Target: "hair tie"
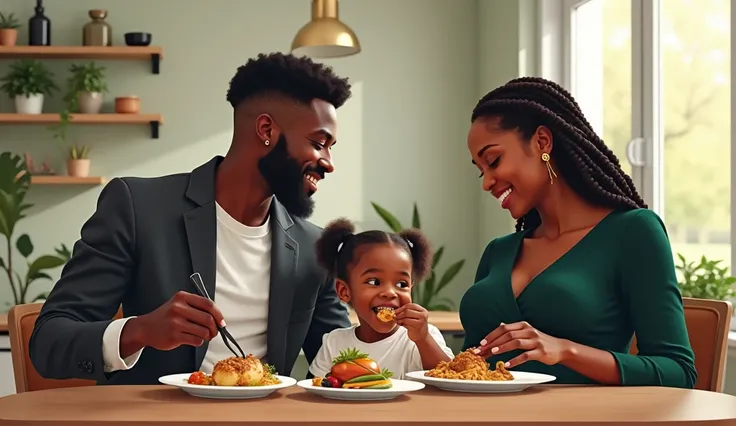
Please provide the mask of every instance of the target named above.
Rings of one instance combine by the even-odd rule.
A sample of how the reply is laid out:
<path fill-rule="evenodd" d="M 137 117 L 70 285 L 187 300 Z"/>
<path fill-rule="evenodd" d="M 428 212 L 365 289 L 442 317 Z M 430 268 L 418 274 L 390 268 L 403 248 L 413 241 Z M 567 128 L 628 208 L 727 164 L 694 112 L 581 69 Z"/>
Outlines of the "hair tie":
<path fill-rule="evenodd" d="M 337 248 L 337 253 L 339 253 L 344 244 L 343 242 L 340 242 Z"/>
<path fill-rule="evenodd" d="M 414 247 L 414 244 L 407 238 L 405 238 L 405 240 L 410 248 L 411 249 L 415 248 Z"/>

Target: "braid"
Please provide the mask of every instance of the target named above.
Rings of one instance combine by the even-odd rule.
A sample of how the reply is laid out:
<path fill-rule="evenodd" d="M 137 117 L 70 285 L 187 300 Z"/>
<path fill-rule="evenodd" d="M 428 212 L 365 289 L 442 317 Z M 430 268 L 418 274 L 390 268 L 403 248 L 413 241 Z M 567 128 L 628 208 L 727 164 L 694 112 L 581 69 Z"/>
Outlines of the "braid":
<path fill-rule="evenodd" d="M 500 117 L 502 129 L 519 129 L 525 139 L 530 139 L 539 125 L 548 126 L 555 136 L 555 149 L 551 154 L 561 174 L 572 189 L 592 203 L 612 208 L 648 208 L 638 193 L 631 178 L 622 170 L 618 158 L 595 132 L 576 101 L 565 89 L 553 82 L 538 77 L 521 77 L 491 91 L 480 100 L 473 111 L 471 122 L 482 116 Z M 537 210 L 533 209 L 517 221 L 516 231 L 538 227 L 542 220 Z"/>

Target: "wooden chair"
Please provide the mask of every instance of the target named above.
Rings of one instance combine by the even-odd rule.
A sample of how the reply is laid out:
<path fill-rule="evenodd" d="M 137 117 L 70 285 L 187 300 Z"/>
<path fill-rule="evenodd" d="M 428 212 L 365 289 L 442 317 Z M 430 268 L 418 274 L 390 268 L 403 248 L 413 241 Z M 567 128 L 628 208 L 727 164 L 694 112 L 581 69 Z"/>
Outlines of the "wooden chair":
<path fill-rule="evenodd" d="M 16 389 L 16 393 L 58 388 L 96 385 L 94 381 L 77 379 L 59 380 L 46 379 L 40 376 L 32 365 L 29 355 L 29 342 L 36 321 L 43 303 L 35 303 L 13 306 L 9 312 L 8 319 L 10 343 Z M 122 318 L 121 308 L 114 318 Z"/>
<path fill-rule="evenodd" d="M 695 389 L 717 392 L 723 392 L 726 358 L 727 358 L 728 336 L 733 309 L 732 303 L 723 301 L 687 298 L 683 298 L 685 319 L 691 345 L 695 355 L 695 365 L 698 377 Z M 638 353 L 635 336 L 631 346 L 630 353 L 634 354 Z"/>

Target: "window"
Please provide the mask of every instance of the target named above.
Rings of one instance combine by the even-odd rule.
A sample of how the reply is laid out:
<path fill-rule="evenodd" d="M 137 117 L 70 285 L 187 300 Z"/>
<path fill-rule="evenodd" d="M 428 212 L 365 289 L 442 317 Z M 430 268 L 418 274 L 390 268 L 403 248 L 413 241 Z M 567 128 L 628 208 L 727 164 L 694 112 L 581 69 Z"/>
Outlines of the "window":
<path fill-rule="evenodd" d="M 692 262 L 703 256 L 730 268 L 733 262 L 731 215 L 732 190 L 731 185 L 731 0 L 563 0 L 563 30 L 567 49 L 564 83 L 571 91 L 598 132 L 617 155 L 625 171 L 631 174 L 643 198 L 665 220 L 676 259 L 679 253 Z"/>

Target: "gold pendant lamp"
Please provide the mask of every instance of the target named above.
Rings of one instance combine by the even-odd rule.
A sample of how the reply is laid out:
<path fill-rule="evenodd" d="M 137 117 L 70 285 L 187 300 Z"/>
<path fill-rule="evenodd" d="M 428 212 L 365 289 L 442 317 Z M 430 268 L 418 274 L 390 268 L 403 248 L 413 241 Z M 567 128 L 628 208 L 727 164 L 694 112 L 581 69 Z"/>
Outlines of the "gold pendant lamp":
<path fill-rule="evenodd" d="M 361 48 L 358 38 L 354 32 L 338 18 L 338 0 L 312 0 L 311 20 L 298 31 L 292 43 L 291 53 L 298 56 L 307 56 L 317 58 L 328 58 L 349 56 L 360 52 Z"/>

